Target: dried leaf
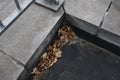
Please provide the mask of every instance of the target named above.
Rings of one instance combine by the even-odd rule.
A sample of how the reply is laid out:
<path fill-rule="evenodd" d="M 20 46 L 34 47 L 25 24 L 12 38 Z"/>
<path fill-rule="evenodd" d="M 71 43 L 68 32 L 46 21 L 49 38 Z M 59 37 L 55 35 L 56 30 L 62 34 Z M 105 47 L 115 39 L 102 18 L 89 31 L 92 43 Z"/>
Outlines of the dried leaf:
<path fill-rule="evenodd" d="M 44 54 L 41 56 L 40 61 L 38 64 L 33 70 L 32 74 L 36 75 L 33 77 L 33 80 L 38 80 L 42 74 L 44 70 L 45 70 L 52 66 L 57 62 L 58 58 L 62 57 L 62 51 L 60 49 L 64 44 L 65 43 L 73 39 L 77 38 L 77 37 L 70 27 L 68 26 L 61 26 L 63 27 L 58 30 L 58 35 L 59 39 L 58 40 L 56 39 L 53 43 L 52 45 L 49 45 Z"/>

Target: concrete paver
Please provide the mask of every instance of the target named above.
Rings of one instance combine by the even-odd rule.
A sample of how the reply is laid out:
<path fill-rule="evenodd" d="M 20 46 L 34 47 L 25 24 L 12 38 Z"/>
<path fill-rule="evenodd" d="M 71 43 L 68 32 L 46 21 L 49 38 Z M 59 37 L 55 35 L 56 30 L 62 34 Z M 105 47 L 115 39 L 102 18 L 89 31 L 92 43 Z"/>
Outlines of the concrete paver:
<path fill-rule="evenodd" d="M 16 9 L 16 4 L 15 6 L 14 0 L 0 0 L 0 20 L 4 20 L 6 18 Z"/>
<path fill-rule="evenodd" d="M 17 79 L 22 72 L 24 68 L 23 67 L 19 65 L 13 60 L 8 56 L 4 54 L 5 53 L 0 50 L 0 80 L 17 80 Z"/>
<path fill-rule="evenodd" d="M 12 24 L 8 29 L 8 30 L 3 33 L 0 38 L 0 49 L 1 49 L 19 61 L 25 65 L 37 49 L 42 42 L 46 37 L 53 27 L 61 17 L 62 16 L 64 12 L 62 8 L 57 12 L 54 12 L 40 6 L 33 4 L 19 17 L 19 19 Z"/>
<path fill-rule="evenodd" d="M 65 5 L 64 6 L 67 13 L 76 17 L 80 19 L 84 20 L 97 26 L 99 26 L 102 20 L 103 16 L 104 16 L 107 9 L 111 1 L 112 0 L 66 0 L 65 3 Z"/>
<path fill-rule="evenodd" d="M 107 40 L 107 41 L 119 46 L 120 46 L 120 0 L 114 0 L 113 3 L 110 8 L 107 15 L 105 16 L 103 24 L 101 27 L 101 29 L 98 34 L 99 37 L 103 39 Z"/>
<path fill-rule="evenodd" d="M 104 22 L 102 26 L 102 29 L 104 29 L 115 34 L 119 35 L 120 37 L 120 0 L 115 0 L 112 5 L 106 17 L 105 18 Z"/>
<path fill-rule="evenodd" d="M 20 5 L 24 3 L 23 2 L 26 0 L 18 0 Z"/>

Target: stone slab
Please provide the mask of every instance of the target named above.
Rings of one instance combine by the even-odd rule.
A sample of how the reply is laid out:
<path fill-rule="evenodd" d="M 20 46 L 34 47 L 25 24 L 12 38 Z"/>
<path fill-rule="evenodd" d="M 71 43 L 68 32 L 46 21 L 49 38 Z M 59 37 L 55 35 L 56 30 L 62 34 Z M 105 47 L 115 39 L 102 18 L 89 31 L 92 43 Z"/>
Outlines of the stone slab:
<path fill-rule="evenodd" d="M 0 80 L 17 80 L 17 79 L 22 72 L 24 68 L 21 66 L 17 64 L 15 64 L 17 63 L 13 61 L 15 60 L 12 60 L 9 56 L 5 55 L 0 49 Z"/>
<path fill-rule="evenodd" d="M 100 32 L 99 30 L 98 36 L 103 39 L 113 43 L 114 44 L 119 46 L 120 48 L 120 0 L 114 0 L 113 3 L 110 8 L 107 15 L 106 15 L 102 26 L 101 27 Z"/>
<path fill-rule="evenodd" d="M 120 37 L 120 0 L 115 0 L 112 5 L 108 12 L 107 16 L 105 18 L 104 22 L 102 26 L 102 29 L 104 29 L 115 34 L 119 35 Z"/>
<path fill-rule="evenodd" d="M 2 21 L 6 18 L 16 9 L 16 4 L 15 6 L 14 0 L 0 0 L 0 20 L 2 20 Z"/>
<path fill-rule="evenodd" d="M 46 37 L 53 27 L 61 17 L 64 13 L 63 9 L 61 8 L 58 12 L 54 12 L 47 9 L 43 7 L 39 6 L 35 4 L 33 4 L 16 20 L 0 37 L 0 49 L 1 49 L 25 65 L 32 56 L 42 42 Z"/>
<path fill-rule="evenodd" d="M 65 5 L 64 6 L 67 13 L 76 17 L 80 19 L 84 20 L 97 26 L 99 26 L 103 18 L 103 16 L 104 16 L 107 9 L 111 1 L 112 0 L 66 0 L 65 3 Z"/>

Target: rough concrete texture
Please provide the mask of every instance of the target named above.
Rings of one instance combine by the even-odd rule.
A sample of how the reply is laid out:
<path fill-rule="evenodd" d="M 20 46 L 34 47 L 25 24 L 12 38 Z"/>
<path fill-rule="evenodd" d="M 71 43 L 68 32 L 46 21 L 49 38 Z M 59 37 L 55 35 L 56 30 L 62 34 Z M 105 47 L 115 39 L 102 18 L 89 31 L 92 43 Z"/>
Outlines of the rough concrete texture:
<path fill-rule="evenodd" d="M 0 50 L 0 80 L 17 80 L 17 79 L 22 72 L 24 68 L 20 65 L 16 63 L 13 59 L 8 56 L 3 52 Z"/>
<path fill-rule="evenodd" d="M 34 53 L 41 43 L 45 38 L 59 19 L 63 14 L 64 12 L 62 8 L 57 12 L 54 12 L 40 6 L 33 4 L 19 17 L 19 19 L 12 24 L 7 31 L 2 34 L 0 38 L 0 49 L 1 49 L 25 65 Z"/>
<path fill-rule="evenodd" d="M 16 4 L 15 6 L 14 0 L 0 0 L 0 20 L 4 20 L 6 18 L 16 9 Z"/>
<path fill-rule="evenodd" d="M 108 13 L 105 18 L 104 22 L 102 26 L 102 29 L 104 29 L 115 34 L 119 35 L 120 37 L 120 0 L 115 0 L 112 5 L 108 12 Z"/>
<path fill-rule="evenodd" d="M 97 35 L 99 35 L 97 36 L 107 41 L 120 47 L 120 1 L 118 0 L 114 0 L 109 10 L 108 9 L 108 14 L 106 15 L 104 19 L 103 24 L 101 27 L 101 28 L 98 33 Z"/>
<path fill-rule="evenodd" d="M 97 26 L 99 26 L 102 20 L 103 16 L 104 16 L 107 9 L 111 1 L 112 0 L 66 0 L 65 3 L 65 5 L 64 6 L 67 13 L 81 19 L 93 24 Z"/>
<path fill-rule="evenodd" d="M 23 2 L 26 0 L 18 0 L 20 5 L 24 3 Z"/>
<path fill-rule="evenodd" d="M 110 43 L 120 47 L 120 37 L 119 36 L 112 33 L 103 29 L 100 29 L 97 35 L 98 37 Z"/>
<path fill-rule="evenodd" d="M 12 14 L 15 9 L 17 9 L 16 5 L 14 1 L 15 0 L 0 0 L 0 20 L 2 20 L 2 21 L 6 18 L 11 14 Z M 18 0 L 20 5 L 26 0 Z"/>

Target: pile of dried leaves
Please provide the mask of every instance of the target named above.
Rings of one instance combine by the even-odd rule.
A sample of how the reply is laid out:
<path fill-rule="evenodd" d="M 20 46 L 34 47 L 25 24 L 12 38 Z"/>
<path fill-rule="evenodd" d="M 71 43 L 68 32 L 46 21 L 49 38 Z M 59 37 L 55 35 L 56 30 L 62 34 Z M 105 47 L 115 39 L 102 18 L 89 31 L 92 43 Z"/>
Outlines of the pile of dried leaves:
<path fill-rule="evenodd" d="M 77 37 L 70 27 L 68 26 L 61 26 L 63 27 L 59 29 L 58 32 L 58 36 L 59 38 L 55 40 L 54 40 L 53 44 L 49 45 L 44 54 L 40 57 L 40 61 L 38 65 L 34 68 L 32 74 L 34 74 L 33 79 L 34 80 L 38 80 L 41 76 L 43 73 L 43 71 L 51 67 L 51 65 L 52 67 L 54 63 L 56 63 L 58 58 L 62 57 L 61 47 L 67 42 L 76 38 L 77 38 Z"/>

